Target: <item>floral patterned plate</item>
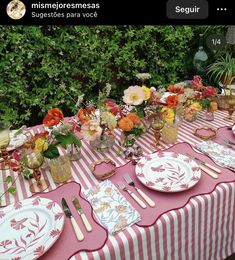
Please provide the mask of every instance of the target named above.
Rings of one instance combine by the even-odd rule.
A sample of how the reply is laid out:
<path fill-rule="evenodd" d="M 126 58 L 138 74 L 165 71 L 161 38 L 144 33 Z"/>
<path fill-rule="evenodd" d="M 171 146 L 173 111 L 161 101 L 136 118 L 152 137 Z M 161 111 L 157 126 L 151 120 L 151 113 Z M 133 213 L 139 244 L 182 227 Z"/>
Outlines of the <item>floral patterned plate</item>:
<path fill-rule="evenodd" d="M 10 142 L 7 148 L 7 151 L 11 151 L 14 150 L 19 147 L 23 145 L 27 138 L 25 134 L 21 133 L 20 133 L 16 135 L 14 134 L 19 130 L 11 130 L 10 133 Z"/>
<path fill-rule="evenodd" d="M 8 206 L 4 208 L 0 209 L 0 225 L 1 229 L 0 244 L 0 259 L 15 259 L 19 260 L 24 259 L 31 260 L 39 258 L 42 255 L 55 243 L 62 231 L 64 224 L 64 214 L 60 206 L 55 202 L 46 198 L 34 197 L 36 198 L 27 199 Z"/>
<path fill-rule="evenodd" d="M 163 192 L 178 192 L 190 189 L 200 180 L 201 175 L 201 171 L 198 165 L 195 161 L 188 157 L 184 155 L 172 152 L 159 152 L 142 158 L 136 165 L 136 174 L 138 179 L 148 188 Z"/>

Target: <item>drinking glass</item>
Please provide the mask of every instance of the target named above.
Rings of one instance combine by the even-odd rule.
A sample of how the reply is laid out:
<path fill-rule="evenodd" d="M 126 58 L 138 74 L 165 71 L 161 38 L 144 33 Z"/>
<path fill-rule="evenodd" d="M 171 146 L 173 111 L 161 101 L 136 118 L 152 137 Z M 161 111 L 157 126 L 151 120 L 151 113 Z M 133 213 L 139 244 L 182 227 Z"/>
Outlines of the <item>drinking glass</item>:
<path fill-rule="evenodd" d="M 36 181 L 31 184 L 30 187 L 30 191 L 34 193 L 37 192 L 41 192 L 48 188 L 50 184 L 49 183 L 47 180 L 41 180 L 41 173 L 39 169 L 39 167 L 43 164 L 44 158 L 42 154 L 31 150 L 24 153 L 23 157 L 23 161 L 24 161 L 26 167 L 33 170 L 33 174 L 34 178 Z"/>

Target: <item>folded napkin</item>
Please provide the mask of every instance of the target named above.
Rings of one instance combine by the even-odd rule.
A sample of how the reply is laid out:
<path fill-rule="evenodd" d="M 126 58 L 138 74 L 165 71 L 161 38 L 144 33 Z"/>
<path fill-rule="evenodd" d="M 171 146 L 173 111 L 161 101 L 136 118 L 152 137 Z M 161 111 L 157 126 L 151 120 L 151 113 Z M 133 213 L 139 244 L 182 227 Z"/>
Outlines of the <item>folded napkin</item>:
<path fill-rule="evenodd" d="M 107 229 L 110 234 L 114 234 L 122 230 L 123 230 L 137 222 L 141 220 L 140 214 L 131 205 L 110 180 L 106 180 L 93 187 L 88 189 L 83 192 L 85 197 L 87 198 L 91 205 L 98 219 L 103 226 Z"/>
<path fill-rule="evenodd" d="M 206 154 L 211 158 L 214 162 L 223 167 L 228 168 L 234 171 L 235 171 L 235 151 L 234 151 L 231 149 L 217 143 L 210 141 L 203 141 L 205 142 L 198 143 L 196 146 L 197 149 Z"/>

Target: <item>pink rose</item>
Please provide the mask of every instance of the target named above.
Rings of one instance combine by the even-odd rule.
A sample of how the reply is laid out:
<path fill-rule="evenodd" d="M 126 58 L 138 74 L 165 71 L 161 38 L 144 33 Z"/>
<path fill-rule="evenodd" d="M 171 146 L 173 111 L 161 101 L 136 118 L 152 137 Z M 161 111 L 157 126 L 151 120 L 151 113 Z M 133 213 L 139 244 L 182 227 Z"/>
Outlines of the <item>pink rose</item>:
<path fill-rule="evenodd" d="M 202 95 L 207 98 L 210 97 L 215 96 L 217 92 L 215 88 L 211 86 L 208 86 L 204 88 L 202 92 Z"/>

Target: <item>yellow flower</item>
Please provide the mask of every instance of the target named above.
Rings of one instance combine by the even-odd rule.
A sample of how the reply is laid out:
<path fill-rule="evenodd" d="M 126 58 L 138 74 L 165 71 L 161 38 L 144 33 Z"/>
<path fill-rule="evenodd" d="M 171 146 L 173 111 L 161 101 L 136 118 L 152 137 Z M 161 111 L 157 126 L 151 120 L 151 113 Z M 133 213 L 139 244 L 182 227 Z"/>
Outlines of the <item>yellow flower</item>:
<path fill-rule="evenodd" d="M 148 100 L 149 99 L 151 95 L 151 91 L 150 88 L 149 88 L 144 85 L 141 86 L 143 87 L 141 87 L 144 92 L 144 100 Z"/>
<path fill-rule="evenodd" d="M 111 129 L 111 131 L 114 130 L 117 126 L 117 121 L 115 117 L 112 113 L 108 112 L 102 112 L 101 114 L 101 118 L 104 124 L 106 124 L 110 131 Z"/>
<path fill-rule="evenodd" d="M 46 140 L 42 138 L 38 138 L 35 142 L 35 149 L 34 147 L 35 152 L 37 152 L 41 153 L 47 150 L 48 148 L 48 144 Z"/>
<path fill-rule="evenodd" d="M 196 111 L 197 112 L 201 110 L 202 110 L 202 106 L 197 102 L 195 102 L 191 105 L 194 107 Z"/>
<path fill-rule="evenodd" d="M 163 107 L 161 111 L 163 115 L 164 120 L 168 123 L 173 123 L 175 116 L 174 110 L 170 108 L 166 107 Z"/>

